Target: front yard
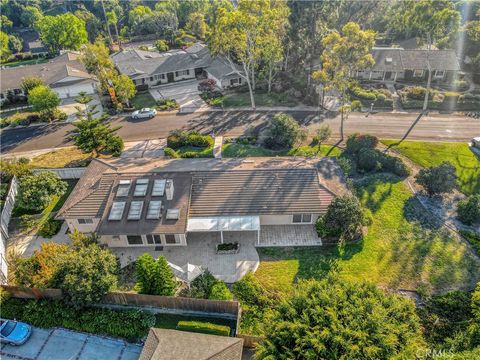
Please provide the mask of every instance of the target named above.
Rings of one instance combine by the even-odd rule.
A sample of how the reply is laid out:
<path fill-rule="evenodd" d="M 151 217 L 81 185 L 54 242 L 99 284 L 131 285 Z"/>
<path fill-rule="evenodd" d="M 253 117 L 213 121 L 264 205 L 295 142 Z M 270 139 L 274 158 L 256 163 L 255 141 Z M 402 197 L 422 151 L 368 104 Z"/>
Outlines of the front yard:
<path fill-rule="evenodd" d="M 404 141 L 399 145 L 394 145 L 398 142 L 394 140 L 381 140 L 386 145 L 391 145 L 393 150 L 397 151 L 411 160 L 418 165 L 424 167 L 434 166 L 438 165 L 444 161 L 449 161 L 455 167 L 459 185 L 461 191 L 468 195 L 476 193 L 480 193 L 480 159 L 471 151 L 466 143 L 438 142 Z"/>
<path fill-rule="evenodd" d="M 299 105 L 299 102 L 285 94 L 280 94 L 271 92 L 273 93 L 257 93 L 254 95 L 256 107 L 267 106 L 278 106 L 293 107 Z M 236 93 L 230 94 L 225 96 L 223 103 L 223 107 L 250 107 L 251 105 L 250 97 L 249 92 L 245 92 L 241 93 Z"/>
<path fill-rule="evenodd" d="M 76 167 L 83 167 L 88 165 L 93 157 L 93 153 L 85 153 L 78 149 L 74 147 L 67 147 L 60 150 L 53 151 L 35 157 L 31 159 L 30 164 L 35 168 L 53 168 Z"/>
<path fill-rule="evenodd" d="M 338 148 L 330 145 L 312 146 L 306 145 L 291 149 L 279 150 L 273 150 L 260 146 L 237 143 L 229 143 L 222 146 L 222 157 L 252 157 L 285 156 L 339 156 L 341 152 Z"/>
<path fill-rule="evenodd" d="M 156 101 L 148 91 L 147 92 L 141 93 L 137 93 L 137 94 L 131 101 L 132 106 L 136 109 L 149 108 L 155 108 L 156 106 Z"/>
<path fill-rule="evenodd" d="M 457 288 L 470 288 L 480 277 L 480 260 L 468 250 L 465 244 L 442 228 L 427 224 L 422 209 L 402 182 L 394 176 L 372 175 L 356 186 L 361 203 L 372 211 L 373 221 L 363 242 L 347 246 L 339 251 L 337 247 L 277 249 L 258 249 L 261 262 L 255 276 L 269 291 L 282 295 L 288 294 L 292 289 L 293 284 L 300 279 L 321 278 L 335 271 L 344 279 L 352 281 L 370 281 L 387 288 L 398 289 L 442 291 Z"/>

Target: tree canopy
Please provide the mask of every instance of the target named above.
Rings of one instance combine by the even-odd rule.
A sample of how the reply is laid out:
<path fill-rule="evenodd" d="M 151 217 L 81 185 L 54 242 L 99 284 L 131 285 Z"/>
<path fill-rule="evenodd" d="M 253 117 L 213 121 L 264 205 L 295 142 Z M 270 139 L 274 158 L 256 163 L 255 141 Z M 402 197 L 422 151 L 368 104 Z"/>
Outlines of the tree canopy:
<path fill-rule="evenodd" d="M 174 294 L 176 285 L 173 274 L 164 256 L 160 256 L 155 260 L 148 252 L 137 258 L 135 271 L 138 291 L 143 294 L 171 296 Z"/>
<path fill-rule="evenodd" d="M 19 206 L 23 208 L 38 211 L 43 210 L 52 200 L 54 196 L 62 196 L 65 192 L 67 188 L 67 184 L 58 177 L 55 173 L 49 172 L 42 172 L 30 175 L 26 175 L 21 178 L 17 200 Z"/>
<path fill-rule="evenodd" d="M 419 322 L 413 302 L 396 295 L 386 295 L 373 284 L 360 283 L 352 284 L 331 277 L 320 281 L 304 281 L 299 283 L 291 297 L 281 300 L 266 329 L 265 341 L 261 342 L 256 357 L 260 359 L 374 359 L 384 359 L 398 357 L 415 358 L 415 352 L 423 343 Z"/>
<path fill-rule="evenodd" d="M 29 89 L 28 94 L 28 100 L 29 104 L 33 106 L 33 110 L 47 114 L 50 119 L 51 119 L 55 110 L 60 104 L 60 99 L 57 93 L 52 90 L 46 85 L 38 85 L 33 88 Z"/>

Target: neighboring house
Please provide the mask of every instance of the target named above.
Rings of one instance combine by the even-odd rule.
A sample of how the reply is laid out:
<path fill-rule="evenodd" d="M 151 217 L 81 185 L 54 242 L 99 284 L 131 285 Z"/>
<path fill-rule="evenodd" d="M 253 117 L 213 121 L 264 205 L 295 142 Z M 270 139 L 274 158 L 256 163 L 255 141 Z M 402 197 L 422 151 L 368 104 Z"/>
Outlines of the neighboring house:
<path fill-rule="evenodd" d="M 240 232 L 255 239 L 257 245 L 261 246 L 261 232 L 264 227 L 281 226 L 295 230 L 300 226 L 308 226 L 313 233 L 316 219 L 325 212 L 335 195 L 324 185 L 327 177 L 334 179 L 333 166 L 327 165 L 329 171 L 321 172 L 316 164 L 305 163 L 300 160 L 271 158 L 259 158 L 254 160 L 222 159 L 176 159 L 154 160 L 145 164 L 132 166 L 113 160 L 93 160 L 56 217 L 66 220 L 70 229 L 77 229 L 83 232 L 96 232 L 100 237 L 99 242 L 110 247 L 167 246 L 187 246 L 189 234 L 210 233 L 220 234 L 221 243 L 226 232 Z M 328 188 L 336 190 L 335 185 Z"/>
<path fill-rule="evenodd" d="M 41 42 L 38 33 L 34 30 L 28 29 L 26 30 L 20 30 L 19 32 L 21 37 L 23 41 L 23 47 L 22 52 L 26 53 L 30 52 L 32 55 L 36 55 L 43 56 L 48 54 L 48 50 Z"/>
<path fill-rule="evenodd" d="M 239 338 L 213 335 L 165 329 L 151 328 L 140 356 L 139 360 L 185 360 L 189 359 L 202 360 L 241 360 L 243 349 L 243 339 Z"/>
<path fill-rule="evenodd" d="M 111 57 L 117 68 L 121 73 L 129 76 L 134 82 L 137 87 L 149 87 L 184 80 L 207 77 L 216 80 L 218 88 L 224 88 L 241 85 L 242 81 L 241 77 L 237 74 L 220 58 L 212 58 L 208 49 L 205 45 L 198 43 L 183 50 L 173 50 L 166 52 L 160 53 L 152 51 L 144 51 L 136 49 L 127 49 L 112 55 Z"/>
<path fill-rule="evenodd" d="M 79 54 L 72 52 L 64 52 L 66 53 L 52 59 L 48 62 L 39 64 L 6 68 L 1 70 L 1 80 L 0 87 L 1 89 L 0 98 L 2 102 L 6 100 L 10 94 L 18 96 L 24 95 L 21 86 L 23 78 L 28 77 L 38 77 L 58 94 L 60 98 L 66 98 L 78 96 L 79 92 L 85 92 L 92 95 L 95 91 L 97 82 L 93 76 L 87 73 L 85 68 L 78 58 Z"/>
<path fill-rule="evenodd" d="M 454 50 L 430 50 L 432 51 L 417 49 L 413 50 L 400 48 L 387 48 L 373 47 L 372 52 L 375 63 L 371 68 L 356 72 L 357 79 L 366 80 L 399 81 L 416 82 L 426 82 L 428 78 L 428 62 L 432 71 L 432 82 L 449 82 L 453 81 L 460 70 L 460 65 Z"/>

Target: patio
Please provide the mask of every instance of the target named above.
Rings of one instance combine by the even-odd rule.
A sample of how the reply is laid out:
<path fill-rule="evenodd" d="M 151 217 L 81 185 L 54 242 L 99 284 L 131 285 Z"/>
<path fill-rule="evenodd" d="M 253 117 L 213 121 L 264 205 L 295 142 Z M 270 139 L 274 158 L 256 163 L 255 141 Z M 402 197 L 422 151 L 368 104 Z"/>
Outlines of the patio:
<path fill-rule="evenodd" d="M 233 283 L 239 280 L 249 271 L 255 272 L 259 264 L 259 258 L 255 246 L 257 239 L 257 231 L 248 232 L 245 231 L 241 232 L 223 232 L 224 243 L 233 242 L 237 242 L 241 245 L 238 254 L 226 254 L 218 255 L 215 251 L 215 246 L 221 242 L 220 233 L 189 233 L 187 236 L 187 246 L 173 247 L 163 247 L 163 251 L 155 251 L 155 247 L 136 247 L 109 248 L 113 253 L 119 257 L 121 266 L 123 267 L 134 261 L 138 257 L 147 252 L 154 257 L 163 256 L 171 263 L 177 266 L 182 267 L 188 263 L 194 265 L 208 268 L 210 272 L 218 278 L 228 283 Z"/>
<path fill-rule="evenodd" d="M 260 236 L 260 242 L 258 247 L 295 246 L 321 246 L 322 244 L 321 240 L 318 236 L 313 224 L 311 225 L 265 225 L 261 227 Z"/>

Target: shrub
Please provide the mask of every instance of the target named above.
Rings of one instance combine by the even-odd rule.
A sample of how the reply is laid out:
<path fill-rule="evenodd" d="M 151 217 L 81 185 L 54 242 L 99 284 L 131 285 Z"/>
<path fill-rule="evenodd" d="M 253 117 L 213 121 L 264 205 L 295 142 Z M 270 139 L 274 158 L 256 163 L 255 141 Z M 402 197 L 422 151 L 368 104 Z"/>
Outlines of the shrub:
<path fill-rule="evenodd" d="M 272 305 L 271 301 L 267 294 L 267 292 L 254 276 L 253 273 L 249 272 L 240 280 L 234 283 L 233 288 L 233 293 L 238 300 L 244 305 L 253 306 L 257 306 L 262 308 Z"/>
<path fill-rule="evenodd" d="M 355 97 L 366 100 L 375 101 L 376 99 L 376 93 L 377 92 L 366 89 L 364 89 L 359 86 L 354 86 L 350 88 L 350 91 Z"/>
<path fill-rule="evenodd" d="M 423 87 L 419 86 L 415 86 L 413 87 L 409 87 L 406 89 L 405 89 L 407 97 L 414 100 L 424 100 L 424 99 L 427 89 Z"/>
<path fill-rule="evenodd" d="M 474 223 L 480 222 L 480 194 L 475 194 L 477 195 L 472 195 L 458 202 L 457 211 L 458 219 L 462 222 L 468 225 L 472 225 Z"/>
<path fill-rule="evenodd" d="M 220 325 L 206 322 L 196 321 L 179 321 L 176 327 L 177 330 L 215 335 L 222 336 L 230 336 L 230 327 L 224 325 Z"/>
<path fill-rule="evenodd" d="M 198 90 L 202 92 L 211 92 L 215 91 L 216 87 L 216 81 L 212 79 L 207 79 L 200 81 L 200 82 L 198 86 Z"/>
<path fill-rule="evenodd" d="M 384 154 L 376 149 L 365 148 L 360 151 L 358 155 L 357 168 L 364 171 L 368 172 L 375 171 L 382 171 L 382 163 Z"/>
<path fill-rule="evenodd" d="M 215 97 L 217 98 L 212 98 L 207 100 L 207 103 L 212 106 L 217 107 L 223 106 L 222 105 L 224 101 L 224 97 Z"/>
<path fill-rule="evenodd" d="M 182 292 L 182 296 L 205 299 L 231 300 L 232 296 L 228 288 L 223 281 L 216 279 L 207 268 L 204 273 L 193 280 L 190 285 L 190 289 L 186 289 Z"/>
<path fill-rule="evenodd" d="M 164 155 L 173 158 L 179 158 L 180 156 L 176 151 L 169 147 L 168 147 L 164 149 Z"/>
<path fill-rule="evenodd" d="M 43 210 L 52 200 L 54 196 L 62 196 L 67 189 L 67 183 L 63 181 L 55 174 L 51 172 L 42 172 L 32 175 L 27 175 L 21 178 L 19 188 L 19 192 L 17 200 L 20 207 L 37 211 Z"/>
<path fill-rule="evenodd" d="M 112 154 L 114 156 L 119 156 L 124 148 L 124 144 L 123 140 L 120 136 L 116 135 L 112 136 L 111 136 L 106 139 L 105 140 L 105 145 L 103 151 L 108 154 Z"/>
<path fill-rule="evenodd" d="M 378 138 L 371 135 L 367 135 L 353 134 L 348 137 L 346 144 L 346 151 L 352 155 L 356 155 L 363 149 L 368 148 L 372 149 L 376 147 L 378 143 Z"/>
<path fill-rule="evenodd" d="M 176 100 L 172 99 L 168 98 L 170 99 L 166 99 L 157 101 L 157 109 L 162 110 L 169 110 L 178 108 L 179 106 Z"/>
<path fill-rule="evenodd" d="M 157 40 L 154 44 L 155 48 L 160 52 L 165 52 L 169 50 L 169 48 L 168 44 L 166 40 L 160 39 L 161 40 Z"/>
<path fill-rule="evenodd" d="M 161 256 L 156 260 L 149 253 L 145 253 L 137 259 L 135 271 L 137 283 L 136 286 L 139 290 L 139 293 L 144 294 L 171 296 L 174 294 L 176 286 L 173 273 L 169 266 L 165 257 Z"/>
<path fill-rule="evenodd" d="M 216 300 L 230 300 L 234 299 L 232 294 L 224 282 L 223 282 L 218 281 L 220 282 L 218 282 L 212 286 L 211 291 L 209 297 L 209 299 Z"/>
<path fill-rule="evenodd" d="M 2 299 L 1 305 L 2 311 L 2 317 L 9 319 L 15 319 L 26 322 L 34 326 L 46 328 L 61 327 L 77 331 L 124 338 L 129 341 L 137 341 L 147 336 L 149 330 L 155 323 L 155 316 L 151 313 L 138 310 L 113 310 L 101 308 L 89 308 L 83 309 L 81 313 L 75 308 L 65 305 L 59 301 L 37 300 L 28 300 L 13 298 Z"/>
<path fill-rule="evenodd" d="M 45 238 L 51 238 L 59 232 L 62 225 L 63 221 L 52 219 L 48 219 L 42 226 L 37 234 Z"/>
<path fill-rule="evenodd" d="M 362 107 L 362 105 L 360 101 L 359 100 L 356 100 L 352 101 L 350 107 L 352 112 L 353 111 L 361 111 Z"/>
<path fill-rule="evenodd" d="M 305 139 L 307 134 L 293 118 L 289 115 L 281 113 L 274 116 L 269 125 L 269 134 L 265 141 L 266 146 L 270 148 L 290 148 L 294 145 L 300 141 Z"/>
<path fill-rule="evenodd" d="M 318 219 L 319 236 L 326 237 L 338 237 L 345 240 L 352 240 L 357 236 L 363 221 L 363 211 L 359 201 L 355 196 L 342 196 L 340 197 L 336 197 L 329 205 L 326 214 Z"/>
<path fill-rule="evenodd" d="M 471 245 L 475 248 L 475 249 L 479 256 L 480 254 L 480 235 L 473 231 L 461 230 L 460 233 L 464 238 L 468 240 Z"/>
<path fill-rule="evenodd" d="M 213 146 L 215 140 L 211 136 L 207 136 L 201 135 L 197 132 L 193 131 L 189 132 L 176 130 L 170 133 L 170 134 L 167 138 L 167 147 L 174 149 L 177 149 L 184 146 L 191 146 L 205 148 Z"/>
<path fill-rule="evenodd" d="M 345 176 L 349 176 L 352 173 L 353 169 L 353 165 L 354 165 L 351 160 L 346 157 L 341 156 L 337 158 L 337 160 L 339 165 L 345 175 Z"/>
<path fill-rule="evenodd" d="M 450 162 L 446 161 L 439 165 L 421 169 L 415 178 L 417 183 L 423 187 L 427 192 L 431 196 L 438 194 L 447 193 L 451 192 L 455 188 L 457 179 L 454 166 Z"/>
<path fill-rule="evenodd" d="M 194 151 L 188 151 L 180 154 L 180 157 L 183 158 L 197 158 L 202 156 L 198 153 Z"/>
<path fill-rule="evenodd" d="M 314 142 L 320 145 L 321 144 L 328 140 L 330 137 L 332 132 L 329 126 L 327 125 L 322 125 L 316 130 L 316 134 L 313 139 Z"/>

